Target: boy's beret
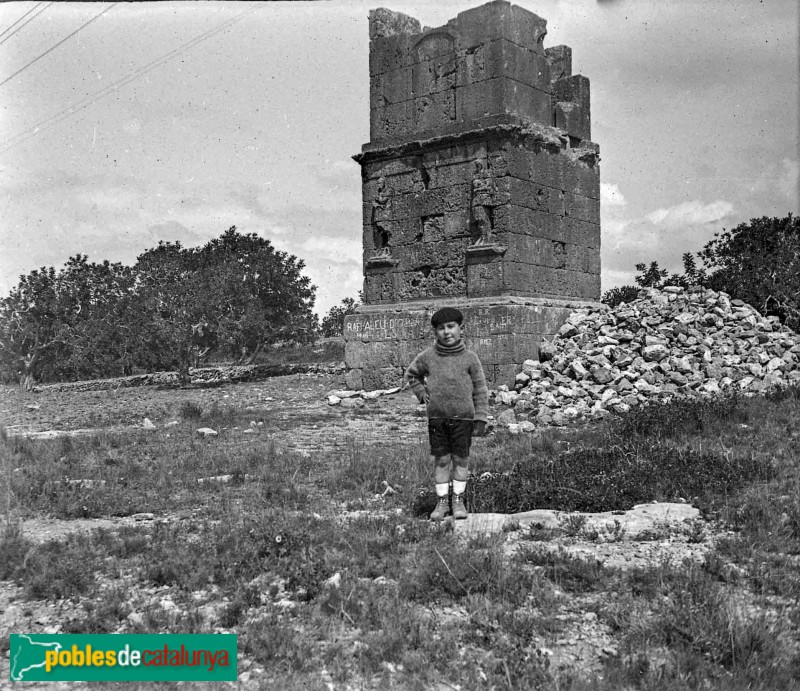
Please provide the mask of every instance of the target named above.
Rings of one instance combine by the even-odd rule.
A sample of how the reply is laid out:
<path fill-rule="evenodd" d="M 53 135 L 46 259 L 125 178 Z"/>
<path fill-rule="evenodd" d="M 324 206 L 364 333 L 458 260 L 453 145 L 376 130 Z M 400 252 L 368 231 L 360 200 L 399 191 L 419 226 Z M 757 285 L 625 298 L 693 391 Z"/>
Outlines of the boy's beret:
<path fill-rule="evenodd" d="M 431 319 L 431 323 L 434 328 L 441 324 L 449 322 L 456 322 L 460 325 L 463 321 L 463 314 L 458 309 L 450 307 L 445 307 L 434 313 Z"/>

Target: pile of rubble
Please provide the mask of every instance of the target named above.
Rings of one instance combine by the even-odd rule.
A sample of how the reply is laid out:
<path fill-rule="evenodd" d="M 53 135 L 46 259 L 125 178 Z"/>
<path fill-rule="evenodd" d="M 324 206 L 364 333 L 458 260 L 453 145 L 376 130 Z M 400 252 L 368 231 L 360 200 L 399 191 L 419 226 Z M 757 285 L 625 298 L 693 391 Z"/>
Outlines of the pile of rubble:
<path fill-rule="evenodd" d="M 713 395 L 732 388 L 750 394 L 786 384 L 800 383 L 800 335 L 782 326 L 775 317 L 764 318 L 751 306 L 724 293 L 701 288 L 666 287 L 662 290 L 646 289 L 630 304 L 623 303 L 612 309 L 580 310 L 572 313 L 554 340 L 540 346 L 540 361 L 526 360 L 513 391 L 501 386 L 494 394 L 495 401 L 512 407 L 499 415 L 498 422 L 515 424 L 517 412 L 543 423 L 561 424 L 575 418 L 601 418 L 613 412 L 623 412 L 649 399 L 680 395 Z"/>

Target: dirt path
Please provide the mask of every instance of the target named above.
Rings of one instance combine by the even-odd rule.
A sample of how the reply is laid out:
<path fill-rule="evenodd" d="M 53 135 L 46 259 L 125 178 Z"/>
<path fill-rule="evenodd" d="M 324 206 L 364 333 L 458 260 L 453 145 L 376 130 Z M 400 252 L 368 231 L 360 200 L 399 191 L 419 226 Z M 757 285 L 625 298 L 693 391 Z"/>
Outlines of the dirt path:
<path fill-rule="evenodd" d="M 382 443 L 388 438 L 408 443 L 417 443 L 424 421 L 420 415 L 413 395 L 407 391 L 366 402 L 362 409 L 354 409 L 328 405 L 325 395 L 328 391 L 344 388 L 343 377 L 335 375 L 301 374 L 273 378 L 259 382 L 232 384 L 206 388 L 172 389 L 145 387 L 112 390 L 63 392 L 47 388 L 33 394 L 24 394 L 16 387 L 0 387 L 0 421 L 11 435 L 28 435 L 35 438 L 90 434 L 99 431 L 110 433 L 142 429 L 146 418 L 158 428 L 180 417 L 182 406 L 191 403 L 205 411 L 237 408 L 250 414 L 261 431 L 271 434 L 280 446 L 308 453 L 323 449 L 340 449 L 356 441 L 367 446 Z"/>

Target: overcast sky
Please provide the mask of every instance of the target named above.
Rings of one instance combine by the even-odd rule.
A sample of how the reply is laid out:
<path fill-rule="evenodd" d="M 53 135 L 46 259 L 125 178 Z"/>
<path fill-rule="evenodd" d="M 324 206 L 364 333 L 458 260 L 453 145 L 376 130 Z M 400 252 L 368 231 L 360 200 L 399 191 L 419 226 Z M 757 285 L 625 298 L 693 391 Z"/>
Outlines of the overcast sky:
<path fill-rule="evenodd" d="M 368 10 L 381 5 L 408 13 L 428 26 L 438 26 L 479 1 L 367 2 L 359 1 L 317 3 L 172 2 L 116 4 L 7 2 L 0 9 L 0 105 L 0 295 L 6 295 L 21 275 L 41 266 L 60 266 L 75 253 L 128 263 L 161 240 L 199 246 L 235 224 L 242 232 L 255 232 L 305 261 L 308 275 L 318 287 L 316 309 L 320 315 L 362 286 L 359 167 L 351 158 L 369 138 Z M 603 290 L 633 281 L 635 263 L 657 259 L 663 267 L 678 270 L 682 253 L 698 250 L 717 232 L 754 217 L 798 214 L 798 5 L 796 0 L 674 0 L 670 2 L 558 0 L 516 2 L 549 21 L 545 46 L 567 44 L 573 48 L 573 71 L 591 79 L 592 135 L 601 148 Z"/>

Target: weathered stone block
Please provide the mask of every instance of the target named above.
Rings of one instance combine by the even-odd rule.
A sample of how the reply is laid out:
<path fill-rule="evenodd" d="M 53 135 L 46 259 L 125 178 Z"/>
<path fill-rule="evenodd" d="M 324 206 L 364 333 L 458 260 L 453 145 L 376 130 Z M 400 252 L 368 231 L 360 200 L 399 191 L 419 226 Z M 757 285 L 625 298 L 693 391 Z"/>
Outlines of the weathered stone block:
<path fill-rule="evenodd" d="M 600 227 L 599 223 L 592 223 L 572 218 L 565 218 L 563 221 L 563 228 L 564 236 L 567 242 L 578 245 L 591 248 L 599 252 L 600 246 Z"/>
<path fill-rule="evenodd" d="M 406 243 L 402 230 L 404 223 L 403 221 L 382 221 L 378 230 L 370 223 L 363 226 L 363 231 L 362 242 L 366 260 L 374 251 L 382 249 L 388 245 L 389 248 Z M 389 241 L 386 244 L 384 238 Z"/>
<path fill-rule="evenodd" d="M 589 80 L 582 75 L 575 75 L 554 81 L 552 99 L 554 109 L 553 114 L 555 125 L 572 136 L 581 139 L 591 140 L 590 103 L 590 87 Z"/>
<path fill-rule="evenodd" d="M 509 178 L 510 194 L 515 203 L 536 211 L 540 211 L 559 216 L 564 216 L 564 192 L 559 188 L 553 188 L 537 182 L 531 182 L 514 178 Z"/>
<path fill-rule="evenodd" d="M 401 247 L 420 242 L 422 230 L 419 218 L 406 218 L 395 222 L 396 225 L 392 226 L 393 233 L 392 236 L 392 247 Z"/>
<path fill-rule="evenodd" d="M 403 301 L 431 298 L 464 296 L 466 292 L 466 277 L 463 265 L 431 269 L 427 268 L 416 271 L 411 271 L 395 274 L 397 278 L 396 298 Z"/>
<path fill-rule="evenodd" d="M 470 233 L 470 218 L 468 209 L 445 213 L 445 239 L 468 237 Z"/>
<path fill-rule="evenodd" d="M 384 8 L 379 8 L 369 11 L 369 37 L 371 41 L 375 39 L 389 37 L 401 34 L 412 34 L 421 32 L 421 25 L 418 20 L 402 13 Z"/>
<path fill-rule="evenodd" d="M 421 133 L 446 129 L 452 126 L 456 120 L 456 94 L 454 88 L 446 91 L 414 98 L 412 108 L 412 127 L 414 132 Z"/>
<path fill-rule="evenodd" d="M 563 240 L 565 234 L 563 217 L 539 210 L 535 210 L 516 204 L 512 204 L 496 210 L 495 219 L 496 224 L 508 229 L 512 232 L 527 235 L 555 240 Z"/>
<path fill-rule="evenodd" d="M 551 89 L 550 64 L 544 55 L 530 50 L 504 39 L 497 39 L 459 51 L 457 62 L 458 77 L 456 82 L 460 86 L 476 83 L 498 77 L 506 77 L 549 93 Z"/>
<path fill-rule="evenodd" d="M 512 114 L 540 123 L 550 125 L 552 116 L 552 101 L 548 92 L 530 85 L 508 78 L 503 78 L 504 93 L 503 98 L 505 105 L 503 109 L 497 112 Z"/>
<path fill-rule="evenodd" d="M 523 160 L 515 168 L 521 168 L 522 175 L 517 175 L 515 171 L 510 174 L 518 177 L 559 189 L 564 189 L 563 178 L 568 164 L 561 150 L 555 152 L 548 148 L 533 144 L 522 147 L 521 155 L 527 157 L 527 171 Z"/>
<path fill-rule="evenodd" d="M 445 220 L 444 213 L 435 213 L 427 215 L 420 216 L 421 241 L 418 246 L 438 244 L 445 239 Z"/>
<path fill-rule="evenodd" d="M 552 91 L 553 103 L 564 102 L 572 102 L 584 109 L 588 113 L 590 113 L 590 84 L 589 79 L 582 75 L 574 75 L 572 76 L 556 80 L 552 83 Z"/>
<path fill-rule="evenodd" d="M 370 99 L 371 107 L 379 107 L 386 104 L 403 102 L 412 98 L 412 67 L 406 67 L 370 76 Z"/>
<path fill-rule="evenodd" d="M 462 12 L 454 19 L 446 25 L 458 34 L 458 48 L 464 49 L 497 39 L 504 39 L 533 51 L 544 54 L 543 42 L 546 31 L 546 20 L 529 11 L 501 0 Z"/>
<path fill-rule="evenodd" d="M 569 243 L 563 240 L 511 233 L 503 238 L 508 247 L 508 253 L 515 261 L 548 268 L 567 269 L 584 272 L 592 272 L 594 267 L 599 265 L 599 256 L 597 252 L 585 247 Z M 596 263 L 593 257 L 597 257 Z"/>
<path fill-rule="evenodd" d="M 555 126 L 565 132 L 572 137 L 581 140 L 585 139 L 591 140 L 591 133 L 590 116 L 583 108 L 572 102 L 557 102 L 554 108 L 554 118 Z"/>
<path fill-rule="evenodd" d="M 564 215 L 571 218 L 599 225 L 600 221 L 600 208 L 599 199 L 593 199 L 580 194 L 576 194 L 568 190 L 565 194 L 565 210 Z"/>
<path fill-rule="evenodd" d="M 410 66 L 413 61 L 410 51 L 413 34 L 398 34 L 390 36 L 380 36 L 370 41 L 369 62 L 370 75 L 388 72 L 403 67 Z"/>
<path fill-rule="evenodd" d="M 470 185 L 454 185 L 452 186 L 433 189 L 415 195 L 409 199 L 409 218 L 419 218 L 432 215 L 463 211 L 469 209 Z"/>
<path fill-rule="evenodd" d="M 373 141 L 397 139 L 402 138 L 412 130 L 413 115 L 412 111 L 413 107 L 413 101 L 400 102 L 402 103 L 389 104 L 376 108 L 371 108 L 370 115 L 370 136 Z"/>
<path fill-rule="evenodd" d="M 427 167 L 429 178 L 427 189 L 435 189 L 450 186 L 461 183 L 465 184 L 469 182 L 465 174 L 466 165 L 462 164 L 447 165 L 442 163 L 437 163 L 431 162 Z"/>
<path fill-rule="evenodd" d="M 479 83 L 463 85 L 456 88 L 456 120 L 460 123 L 468 123 L 492 115 L 505 112 L 503 100 L 505 95 L 504 78 L 486 79 Z"/>
<path fill-rule="evenodd" d="M 550 47 L 545 50 L 545 54 L 550 64 L 551 76 L 551 80 L 554 81 L 572 76 L 572 51 L 570 47 L 565 45 Z"/>
<path fill-rule="evenodd" d="M 362 163 L 362 171 L 366 170 L 365 178 L 369 180 L 376 180 L 381 177 L 389 177 L 406 173 L 412 174 L 416 171 L 412 157 L 396 157 L 388 160 L 381 160 Z"/>
<path fill-rule="evenodd" d="M 397 278 L 398 274 L 390 272 L 380 272 L 366 273 L 364 284 L 365 301 L 371 304 L 389 303 L 395 301 L 397 294 Z"/>
<path fill-rule="evenodd" d="M 505 289 L 504 273 L 503 268 L 504 264 L 500 255 L 495 257 L 467 258 L 467 297 L 471 298 L 480 297 L 485 297 L 501 295 Z"/>
<path fill-rule="evenodd" d="M 597 300 L 600 296 L 599 290 L 600 286 L 599 275 L 590 274 L 578 271 L 537 266 L 515 262 L 507 262 L 504 268 L 507 284 L 513 294 L 535 297 L 544 297 L 565 298 L 574 295 L 585 300 Z"/>
<path fill-rule="evenodd" d="M 456 85 L 456 55 L 451 53 L 427 59 L 413 65 L 411 70 L 413 89 L 410 88 L 411 96 L 420 97 L 454 89 Z"/>
<path fill-rule="evenodd" d="M 439 57 L 454 55 L 457 48 L 457 35 L 448 27 L 440 27 L 426 30 L 418 35 L 411 37 L 411 45 L 410 54 L 414 63 L 433 60 Z"/>
<path fill-rule="evenodd" d="M 393 254 L 399 259 L 398 270 L 402 272 L 422 270 L 426 268 L 441 268 L 463 264 L 466 246 L 468 242 L 467 238 L 443 241 L 419 242 L 399 247 Z"/>
<path fill-rule="evenodd" d="M 573 175 L 572 184 L 565 186 L 565 190 L 570 189 L 577 194 L 593 199 L 600 200 L 600 175 L 599 164 L 590 165 L 580 162 L 576 162 L 572 167 Z"/>
<path fill-rule="evenodd" d="M 502 51 L 497 42 L 489 42 L 472 46 L 468 48 L 459 50 L 457 54 L 457 85 L 473 84 L 488 79 L 491 69 L 488 64 L 496 62 Z"/>

